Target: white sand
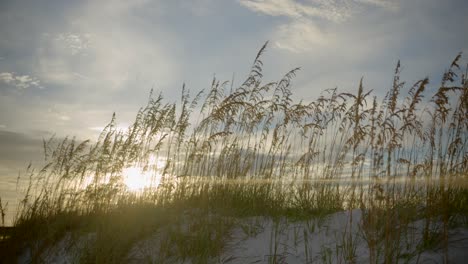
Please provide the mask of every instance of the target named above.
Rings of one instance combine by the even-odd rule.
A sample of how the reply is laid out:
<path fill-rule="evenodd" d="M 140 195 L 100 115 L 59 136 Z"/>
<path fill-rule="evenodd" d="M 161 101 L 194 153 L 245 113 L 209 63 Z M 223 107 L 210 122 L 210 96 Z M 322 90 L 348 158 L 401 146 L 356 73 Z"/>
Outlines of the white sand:
<path fill-rule="evenodd" d="M 320 218 L 297 222 L 291 221 L 285 218 L 275 220 L 264 217 L 253 217 L 236 220 L 237 224 L 226 241 L 226 247 L 221 255 L 212 259 L 209 263 L 232 263 L 236 264 L 259 263 L 304 263 L 347 263 L 346 259 L 356 263 L 369 263 L 369 248 L 364 238 L 361 219 L 361 210 L 357 210 L 340 212 Z M 444 263 L 444 251 L 441 245 L 434 250 L 425 250 L 418 256 L 416 247 L 422 239 L 422 232 L 425 221 L 419 220 L 410 225 L 406 234 L 401 240 L 400 246 L 401 250 L 400 263 L 417 263 L 419 256 L 419 263 Z M 82 236 L 78 239 L 74 239 L 69 233 L 55 245 L 44 252 L 43 259 L 45 263 L 76 263 L 76 258 L 88 243 L 92 243 L 94 235 Z M 142 263 L 155 262 L 161 257 L 158 251 L 160 247 L 162 230 L 135 244 L 128 254 L 128 263 Z M 468 263 L 468 229 L 461 228 L 449 229 L 449 241 L 448 254 L 450 263 Z M 165 259 L 166 263 L 190 263 L 190 261 L 183 262 L 175 257 Z M 18 263 L 29 263 L 30 257 L 26 251 Z M 441 228 L 441 224 L 432 227 L 436 229 Z M 381 257 L 379 263 L 383 261 Z"/>

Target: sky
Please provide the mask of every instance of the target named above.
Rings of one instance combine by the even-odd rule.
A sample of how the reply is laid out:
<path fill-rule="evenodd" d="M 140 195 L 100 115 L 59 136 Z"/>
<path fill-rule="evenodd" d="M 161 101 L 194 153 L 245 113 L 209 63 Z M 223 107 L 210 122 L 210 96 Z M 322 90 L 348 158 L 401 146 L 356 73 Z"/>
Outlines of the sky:
<path fill-rule="evenodd" d="M 464 0 L 192 0 L 105 0 L 75 1 L 43 0 L 28 1 L 18 0 L 10 1 L 0 0 L 0 187 L 0 197 L 11 190 L 19 170 L 24 170 L 28 162 L 40 159 L 42 140 L 54 134 L 59 137 L 74 136 L 81 139 L 94 138 L 116 111 L 118 123 L 124 126 L 129 124 L 139 108 L 145 105 L 150 91 L 161 92 L 169 103 L 179 99 L 183 83 L 194 93 L 210 86 L 213 76 L 221 80 L 234 80 L 234 86 L 243 81 L 258 50 L 268 40 L 269 44 L 263 59 L 266 82 L 280 79 L 284 73 L 296 67 L 302 68 L 293 82 L 292 90 L 295 99 L 314 100 L 324 89 L 337 87 L 342 91 L 355 91 L 362 76 L 366 90 L 373 89 L 375 95 L 382 97 L 391 86 L 394 68 L 399 59 L 403 66 L 402 78 L 410 84 L 429 75 L 431 88 L 437 87 L 443 72 L 459 52 L 468 52 L 468 1 Z"/>

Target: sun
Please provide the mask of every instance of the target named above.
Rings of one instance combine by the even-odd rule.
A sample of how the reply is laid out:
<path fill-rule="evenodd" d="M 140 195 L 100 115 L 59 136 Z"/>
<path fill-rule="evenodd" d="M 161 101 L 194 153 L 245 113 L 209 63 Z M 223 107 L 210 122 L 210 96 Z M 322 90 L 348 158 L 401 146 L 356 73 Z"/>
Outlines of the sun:
<path fill-rule="evenodd" d="M 122 172 L 123 176 L 123 181 L 124 183 L 130 191 L 136 191 L 146 188 L 144 187 L 148 187 L 149 183 L 146 178 L 146 173 L 142 173 L 141 168 L 137 167 L 127 167 L 129 168 L 124 168 Z"/>
<path fill-rule="evenodd" d="M 154 188 L 158 186 L 161 179 L 161 175 L 160 171 L 165 163 L 161 160 L 153 158 L 155 157 L 150 157 L 149 164 L 149 169 L 145 170 L 139 166 L 133 166 L 122 169 L 123 183 L 125 184 L 129 191 L 135 192 L 140 191 L 146 188 Z"/>

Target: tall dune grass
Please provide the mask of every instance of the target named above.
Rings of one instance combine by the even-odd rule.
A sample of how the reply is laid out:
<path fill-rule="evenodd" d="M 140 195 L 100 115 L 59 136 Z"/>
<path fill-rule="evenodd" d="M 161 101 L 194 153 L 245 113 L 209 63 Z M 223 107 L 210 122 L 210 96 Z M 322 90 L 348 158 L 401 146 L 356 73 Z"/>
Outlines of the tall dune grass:
<path fill-rule="evenodd" d="M 45 165 L 38 169 L 28 168 L 25 177 L 30 179 L 15 219 L 15 231 L 10 238 L 3 257 L 10 260 L 25 248 L 32 249 L 32 259 L 39 259 L 44 248 L 70 230 L 97 231 L 99 243 L 82 261 L 115 263 L 125 258 L 125 251 L 148 231 L 164 224 L 178 222 L 180 214 L 201 211 L 205 215 L 213 214 L 237 217 L 260 215 L 304 219 L 359 207 L 363 212 L 363 233 L 371 252 L 370 261 L 392 263 L 399 255 L 399 243 L 412 220 L 425 218 L 424 240 L 420 249 L 431 246 L 434 222 L 441 221 L 445 224 L 440 237 L 447 248 L 447 229 L 454 224 L 468 226 L 468 192 L 460 183 L 468 181 L 468 81 L 466 72 L 459 65 L 461 53 L 450 64 L 434 94 L 428 94 L 429 77 L 408 85 L 400 79 L 401 67 L 398 61 L 393 80 L 384 99 L 379 99 L 366 87 L 363 79 L 357 84 L 356 93 L 342 93 L 335 89 L 324 90 L 313 102 L 293 101 L 291 87 L 293 79 L 300 69 L 288 71 L 279 81 L 264 82 L 262 56 L 267 47 L 265 43 L 255 58 L 246 80 L 235 90 L 226 82 L 213 79 L 210 87 L 192 95 L 183 85 L 180 102 L 172 103 L 165 102 L 163 96 L 150 93 L 147 105 L 139 110 L 132 125 L 125 131 L 117 130 L 115 113 L 96 141 L 79 141 L 74 138 L 44 140 Z M 222 246 L 222 237 L 233 223 L 218 220 L 212 230 L 199 229 L 187 249 L 178 244 L 178 234 L 174 233 L 168 243 L 178 245 L 182 256 L 199 258 L 200 264 L 223 249 L 212 244 L 198 244 L 205 236 L 214 237 Z M 153 176 L 153 184 L 134 193 L 124 183 L 124 168 L 139 168 L 144 173 Z M 116 242 L 111 245 L 105 243 L 109 238 Z M 352 245 L 352 234 L 345 238 Z M 395 232 L 395 222 L 399 229 Z"/>

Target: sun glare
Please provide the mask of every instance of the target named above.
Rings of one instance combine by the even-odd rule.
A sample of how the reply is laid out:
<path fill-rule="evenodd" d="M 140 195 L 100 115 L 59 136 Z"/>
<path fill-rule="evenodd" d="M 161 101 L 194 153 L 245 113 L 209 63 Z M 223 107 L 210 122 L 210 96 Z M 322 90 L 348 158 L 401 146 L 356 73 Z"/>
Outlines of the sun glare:
<path fill-rule="evenodd" d="M 134 191 L 140 190 L 146 187 L 150 184 L 148 180 L 146 179 L 147 177 L 146 173 L 143 173 L 140 168 L 136 167 L 129 167 L 122 170 L 124 184 L 127 186 L 129 190 Z"/>
<path fill-rule="evenodd" d="M 123 181 L 124 183 L 130 191 L 138 191 L 142 190 L 146 188 L 153 188 L 158 186 L 161 179 L 161 175 L 160 171 L 165 163 L 161 160 L 157 159 L 154 157 L 150 157 L 149 164 L 150 165 L 148 170 L 144 171 L 142 167 L 137 166 L 127 167 L 122 170 Z"/>

